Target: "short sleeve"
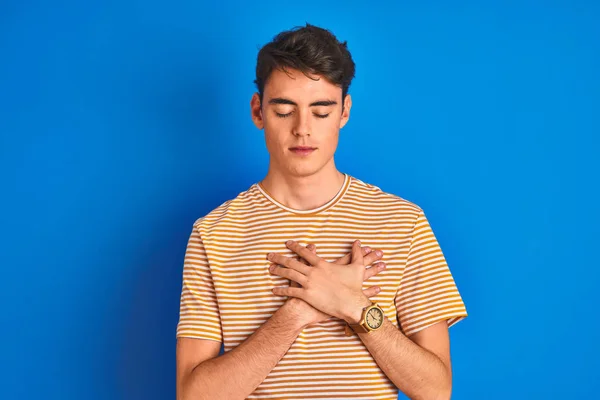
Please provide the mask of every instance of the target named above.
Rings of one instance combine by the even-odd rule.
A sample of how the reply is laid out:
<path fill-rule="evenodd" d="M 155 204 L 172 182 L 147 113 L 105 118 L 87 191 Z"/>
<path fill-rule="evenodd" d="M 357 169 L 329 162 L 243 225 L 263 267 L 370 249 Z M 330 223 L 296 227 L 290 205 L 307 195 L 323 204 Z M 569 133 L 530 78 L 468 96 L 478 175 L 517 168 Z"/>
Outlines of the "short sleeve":
<path fill-rule="evenodd" d="M 215 340 L 222 343 L 222 330 L 216 294 L 206 252 L 200 234 L 195 225 L 188 240 L 184 261 L 182 289 L 180 300 L 180 313 L 176 336 Z"/>
<path fill-rule="evenodd" d="M 398 321 L 402 330 L 407 337 L 442 320 L 446 320 L 449 327 L 455 324 L 467 316 L 467 311 L 437 240 L 423 211 L 421 209 L 414 226 L 405 267 L 395 299 L 395 303 L 398 315 Z"/>

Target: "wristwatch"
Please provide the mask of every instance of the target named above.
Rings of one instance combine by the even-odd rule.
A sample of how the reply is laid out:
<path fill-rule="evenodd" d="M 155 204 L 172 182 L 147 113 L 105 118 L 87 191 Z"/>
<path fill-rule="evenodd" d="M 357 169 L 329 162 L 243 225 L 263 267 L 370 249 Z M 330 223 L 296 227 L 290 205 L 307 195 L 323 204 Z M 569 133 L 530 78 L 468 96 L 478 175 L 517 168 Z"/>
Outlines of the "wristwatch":
<path fill-rule="evenodd" d="M 372 303 L 371 305 L 363 308 L 361 319 L 358 324 L 347 324 L 354 332 L 361 333 L 369 333 L 380 328 L 383 324 L 384 318 L 384 314 L 382 309 L 376 303 Z M 353 333 L 346 328 L 346 335 L 349 336 Z"/>

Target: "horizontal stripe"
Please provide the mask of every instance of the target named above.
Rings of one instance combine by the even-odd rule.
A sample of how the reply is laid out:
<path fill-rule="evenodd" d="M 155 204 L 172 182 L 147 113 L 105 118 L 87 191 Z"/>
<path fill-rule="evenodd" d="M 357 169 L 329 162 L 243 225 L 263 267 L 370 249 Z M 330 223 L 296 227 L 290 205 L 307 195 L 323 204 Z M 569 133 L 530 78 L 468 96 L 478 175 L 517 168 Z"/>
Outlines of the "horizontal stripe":
<path fill-rule="evenodd" d="M 285 240 L 293 239 L 302 244 L 315 243 L 319 257 L 331 262 L 349 254 L 354 240 L 359 238 L 363 245 L 382 250 L 386 269 L 364 282 L 363 289 L 377 285 L 383 290 L 371 299 L 381 305 L 386 317 L 408 336 L 444 319 L 450 327 L 466 317 L 466 310 L 440 247 L 422 209 L 413 203 L 382 191 L 355 178 L 347 176 L 336 197 L 322 207 L 304 211 L 292 210 L 278 202 L 256 184 L 195 222 L 188 241 L 183 266 L 183 277 L 177 337 L 191 337 L 222 341 L 227 352 L 237 347 L 271 317 L 285 302 L 286 298 L 272 294 L 273 287 L 288 286 L 289 280 L 269 274 L 266 255 L 272 251 L 297 260 L 297 255 L 285 247 Z M 358 336 L 345 336 L 345 322 L 333 318 L 305 328 L 280 361 L 249 398 L 348 398 L 395 399 L 398 391 L 379 367 Z"/>

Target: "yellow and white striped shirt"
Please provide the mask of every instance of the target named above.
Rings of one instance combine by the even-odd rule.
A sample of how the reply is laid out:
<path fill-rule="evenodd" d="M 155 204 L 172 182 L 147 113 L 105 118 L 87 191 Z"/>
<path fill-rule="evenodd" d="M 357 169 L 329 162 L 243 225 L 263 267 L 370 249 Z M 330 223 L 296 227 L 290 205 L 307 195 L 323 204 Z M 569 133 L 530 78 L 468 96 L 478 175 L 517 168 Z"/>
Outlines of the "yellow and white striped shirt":
<path fill-rule="evenodd" d="M 285 298 L 272 294 L 273 287 L 289 285 L 288 279 L 270 275 L 266 253 L 273 252 L 295 256 L 285 245 L 286 240 L 293 239 L 304 245 L 315 243 L 319 256 L 330 262 L 350 252 L 353 240 L 359 239 L 362 245 L 383 250 L 386 269 L 364 283 L 364 289 L 377 285 L 382 289 L 372 300 L 381 306 L 388 319 L 408 336 L 442 320 L 451 326 L 468 315 L 439 245 L 421 208 L 406 200 L 347 175 L 343 187 L 331 201 L 316 209 L 304 211 L 294 210 L 276 201 L 257 183 L 195 222 L 188 242 L 183 269 L 183 280 L 177 336 L 207 339 L 223 342 L 225 351 L 230 351 L 251 335 L 285 302 Z M 398 390 L 381 370 L 357 335 L 345 336 L 344 321 L 333 318 L 305 328 L 288 351 L 260 386 L 250 395 L 248 399 L 358 399 L 397 399 Z"/>

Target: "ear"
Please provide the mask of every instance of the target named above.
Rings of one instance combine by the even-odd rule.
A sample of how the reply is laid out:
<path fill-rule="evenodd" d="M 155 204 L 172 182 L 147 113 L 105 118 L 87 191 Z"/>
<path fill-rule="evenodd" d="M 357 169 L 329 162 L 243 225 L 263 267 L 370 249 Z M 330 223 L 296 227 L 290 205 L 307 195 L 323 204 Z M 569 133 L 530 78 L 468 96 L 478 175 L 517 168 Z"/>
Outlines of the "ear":
<path fill-rule="evenodd" d="M 348 93 L 344 99 L 344 103 L 343 112 L 341 116 L 340 123 L 340 129 L 343 128 L 348 121 L 350 114 L 350 110 L 352 106 L 352 101 L 351 97 Z"/>
<path fill-rule="evenodd" d="M 264 127 L 264 122 L 263 118 L 260 98 L 258 93 L 254 93 L 251 100 L 250 104 L 251 112 L 251 117 L 254 123 L 257 128 L 262 130 Z"/>

